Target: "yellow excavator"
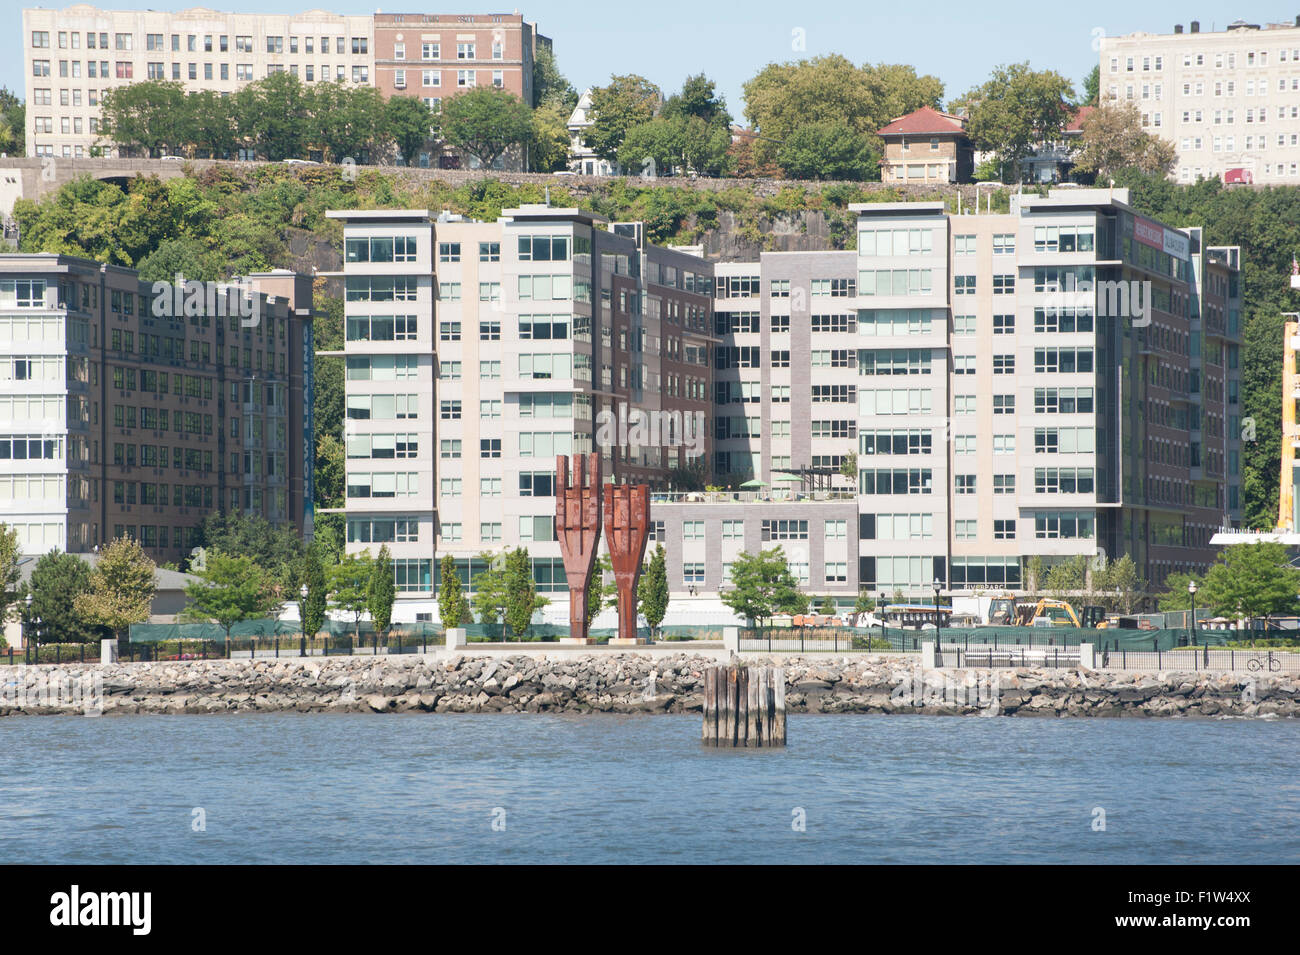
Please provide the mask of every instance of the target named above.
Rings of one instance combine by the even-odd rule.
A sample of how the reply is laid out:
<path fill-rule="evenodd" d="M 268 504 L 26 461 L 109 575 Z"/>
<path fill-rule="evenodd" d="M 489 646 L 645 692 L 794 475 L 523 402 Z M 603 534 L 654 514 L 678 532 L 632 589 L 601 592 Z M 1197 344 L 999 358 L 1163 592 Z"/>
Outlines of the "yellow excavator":
<path fill-rule="evenodd" d="M 1051 598 L 1042 598 L 1036 601 L 1017 602 L 1014 595 L 1007 593 L 991 598 L 988 614 L 989 625 L 1017 626 L 1097 627 L 1105 627 L 1104 611 L 1101 607 L 1084 607 L 1084 623 L 1068 602 Z"/>

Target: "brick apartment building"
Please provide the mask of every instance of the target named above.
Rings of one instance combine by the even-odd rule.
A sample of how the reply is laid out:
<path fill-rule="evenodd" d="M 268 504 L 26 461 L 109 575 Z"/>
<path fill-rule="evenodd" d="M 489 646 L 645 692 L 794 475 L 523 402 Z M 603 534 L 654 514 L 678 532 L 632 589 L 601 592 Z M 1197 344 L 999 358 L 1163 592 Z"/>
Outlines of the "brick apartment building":
<path fill-rule="evenodd" d="M 247 277 L 257 319 L 250 326 L 230 309 L 191 307 L 175 318 L 159 314 L 153 289 L 132 270 L 67 255 L 0 254 L 0 521 L 18 530 L 23 554 L 41 554 L 53 548 L 85 553 L 119 535 L 135 537 L 157 562 L 178 562 L 188 555 L 203 517 L 217 510 L 254 514 L 311 534 L 313 489 L 311 277 L 276 271 Z"/>

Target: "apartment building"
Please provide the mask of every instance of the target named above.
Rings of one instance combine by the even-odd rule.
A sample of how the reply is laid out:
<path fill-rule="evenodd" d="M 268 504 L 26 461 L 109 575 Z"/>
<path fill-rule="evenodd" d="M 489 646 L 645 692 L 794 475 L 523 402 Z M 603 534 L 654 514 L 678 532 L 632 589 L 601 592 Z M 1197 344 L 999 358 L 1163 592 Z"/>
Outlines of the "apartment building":
<path fill-rule="evenodd" d="M 63 9 L 23 9 L 24 72 L 27 79 L 27 154 L 77 159 L 114 151 L 99 142 L 100 106 L 106 90 L 144 80 L 169 80 L 183 83 L 187 91 L 211 90 L 225 96 L 276 72 L 288 72 L 308 84 L 326 81 L 378 87 L 385 95 L 416 95 L 436 111 L 445 97 L 476 86 L 498 86 L 531 102 L 534 54 L 539 46 L 551 43 L 517 13 L 452 15 L 386 14 L 343 16 L 316 9 L 297 14 L 230 13 L 197 7 L 177 12 L 146 10 L 114 11 L 80 3 Z"/>
<path fill-rule="evenodd" d="M 277 524 L 291 524 L 309 536 L 312 526 L 313 475 L 311 278 L 281 271 L 252 275 L 238 285 L 197 295 L 158 293 L 132 270 L 67 255 L 0 254 L 0 521 L 17 529 L 23 554 L 40 555 L 53 548 L 86 553 L 117 536 L 131 535 L 159 562 L 177 562 L 188 556 L 203 517 L 217 509 L 259 515 Z"/>
<path fill-rule="evenodd" d="M 526 205 L 489 224 L 420 210 L 331 212 L 345 223 L 347 308 L 348 544 L 354 551 L 387 543 L 406 570 L 400 578 L 407 612 L 432 614 L 438 556 L 450 552 L 467 583 L 487 552 L 527 545 L 540 589 L 564 601 L 562 565 L 553 532 L 554 455 L 599 450 L 612 480 L 651 484 L 652 537 L 667 549 L 670 588 L 678 595 L 714 594 L 724 587 L 737 554 L 780 545 L 808 592 L 849 598 L 860 590 L 927 594 L 936 579 L 946 591 L 1027 586 L 1028 562 L 1131 555 L 1155 585 L 1170 571 L 1202 568 L 1212 560 L 1211 533 L 1240 520 L 1240 262 L 1237 248 L 1203 248 L 1200 229 L 1176 230 L 1134 213 L 1125 190 L 1063 189 L 1018 197 L 1008 214 L 949 215 L 941 203 L 872 203 L 859 206 L 856 250 L 763 254 L 757 262 L 709 263 L 691 252 L 644 243 L 637 223 L 607 223 L 576 210 Z M 641 415 L 668 428 L 641 439 L 603 426 Z M 691 419 L 703 422 L 697 442 L 684 448 Z"/>
<path fill-rule="evenodd" d="M 754 263 L 717 263 L 713 323 L 722 342 L 715 352 L 715 473 L 733 487 L 750 478 L 768 489 L 750 495 L 798 506 L 837 498 L 850 483 L 839 473 L 848 454 L 856 453 L 856 565 L 847 576 L 850 588 L 925 593 L 937 578 L 945 588 L 1024 587 L 1027 562 L 1132 554 L 1143 574 L 1157 583 L 1167 572 L 1203 566 L 1214 557 L 1208 538 L 1217 528 L 1240 520 L 1240 262 L 1237 248 L 1202 248 L 1201 229 L 1174 230 L 1133 213 L 1125 191 L 1062 188 L 1045 197 L 1018 196 L 1010 214 L 952 216 L 938 203 L 875 203 L 860 205 L 856 252 L 771 253 Z M 813 591 L 834 593 L 838 575 L 811 571 L 804 576 Z M 822 550 L 814 520 L 801 540 L 811 556 Z"/>
<path fill-rule="evenodd" d="M 538 205 L 505 210 L 498 222 L 479 222 L 444 213 L 432 221 L 427 210 L 331 212 L 345 227 L 347 543 L 352 552 L 388 544 L 398 567 L 398 587 L 412 613 L 431 612 L 439 557 L 451 553 L 466 584 L 481 568 L 480 553 L 528 546 L 541 592 L 565 591 L 562 560 L 554 532 L 555 456 L 601 451 L 606 480 L 666 487 L 672 474 L 709 457 L 711 268 L 697 255 L 644 243 L 640 223 L 609 223 L 579 211 Z"/>
<path fill-rule="evenodd" d="M 1300 183 L 1300 19 L 1292 23 L 1251 24 L 1238 19 L 1219 31 L 1202 31 L 1199 21 L 1191 21 L 1187 31 L 1178 23 L 1171 34 L 1134 33 L 1100 39 L 1100 96 L 1137 105 L 1145 131 L 1168 139 L 1178 150 L 1174 179 L 1190 183 L 1201 177 L 1274 184 Z"/>
<path fill-rule="evenodd" d="M 418 95 L 436 112 L 443 98 L 464 90 L 488 86 L 507 90 L 531 105 L 532 100 L 534 59 L 538 45 L 550 46 L 550 40 L 537 32 L 536 24 L 526 22 L 519 13 L 458 15 L 376 13 L 373 18 L 375 68 L 374 85 L 386 95 Z"/>

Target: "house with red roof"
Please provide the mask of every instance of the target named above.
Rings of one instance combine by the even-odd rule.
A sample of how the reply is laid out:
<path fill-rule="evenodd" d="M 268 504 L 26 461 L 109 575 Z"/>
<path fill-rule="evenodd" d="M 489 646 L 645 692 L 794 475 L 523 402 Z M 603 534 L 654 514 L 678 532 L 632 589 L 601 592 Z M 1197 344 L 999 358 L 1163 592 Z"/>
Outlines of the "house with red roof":
<path fill-rule="evenodd" d="M 973 146 L 965 130 L 965 118 L 923 107 L 893 121 L 877 132 L 884 141 L 884 156 L 881 161 L 882 181 L 895 184 L 925 184 L 970 182 L 974 171 Z"/>

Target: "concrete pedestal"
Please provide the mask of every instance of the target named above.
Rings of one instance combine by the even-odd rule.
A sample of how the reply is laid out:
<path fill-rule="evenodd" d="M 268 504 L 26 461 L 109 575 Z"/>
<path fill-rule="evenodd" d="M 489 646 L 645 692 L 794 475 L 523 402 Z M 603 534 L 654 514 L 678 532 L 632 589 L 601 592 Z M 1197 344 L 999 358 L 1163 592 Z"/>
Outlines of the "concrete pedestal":
<path fill-rule="evenodd" d="M 118 641 L 114 639 L 101 640 L 101 664 L 112 664 L 118 662 Z"/>
<path fill-rule="evenodd" d="M 920 664 L 923 669 L 935 669 L 942 668 L 943 664 L 942 658 L 935 642 L 931 641 L 922 641 L 920 648 Z"/>
<path fill-rule="evenodd" d="M 568 645 L 594 645 L 598 642 L 594 638 L 588 637 L 584 638 L 566 637 L 559 637 L 557 643 Z M 610 642 L 613 643 L 612 639 Z"/>
<path fill-rule="evenodd" d="M 452 650 L 465 647 L 467 640 L 467 632 L 465 628 L 448 628 L 445 633 L 445 649 Z"/>
<path fill-rule="evenodd" d="M 1095 646 L 1090 643 L 1081 643 L 1079 647 L 1079 664 L 1081 669 L 1092 670 L 1096 668 L 1095 651 Z"/>
<path fill-rule="evenodd" d="M 650 641 L 644 638 L 625 638 L 611 637 L 608 642 L 608 646 L 637 646 L 648 645 Z"/>
<path fill-rule="evenodd" d="M 733 655 L 739 655 L 739 627 L 723 627 L 723 648 Z"/>

